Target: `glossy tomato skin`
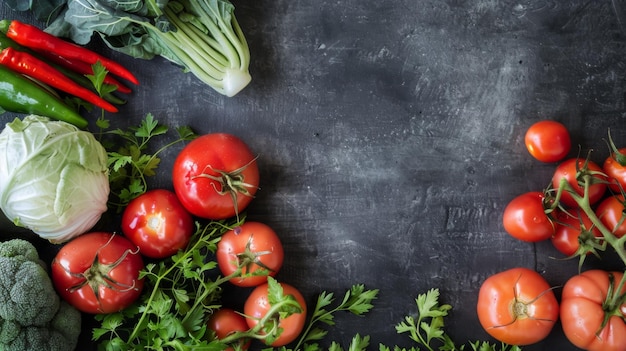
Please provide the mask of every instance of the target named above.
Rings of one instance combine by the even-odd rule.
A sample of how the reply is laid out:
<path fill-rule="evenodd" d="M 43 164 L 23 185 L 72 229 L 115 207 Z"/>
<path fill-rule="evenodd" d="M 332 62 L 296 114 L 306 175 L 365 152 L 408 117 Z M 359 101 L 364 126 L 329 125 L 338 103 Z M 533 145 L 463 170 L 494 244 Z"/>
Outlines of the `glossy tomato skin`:
<path fill-rule="evenodd" d="M 270 346 L 277 347 L 286 345 L 292 342 L 299 336 L 303 329 L 305 324 L 307 312 L 307 307 L 303 295 L 294 287 L 288 284 L 280 282 L 284 295 L 291 295 L 295 297 L 302 309 L 301 313 L 295 313 L 286 318 L 280 320 L 279 325 L 283 330 L 281 334 Z M 250 328 L 254 328 L 258 322 L 258 320 L 262 318 L 267 314 L 271 307 L 268 297 L 268 282 L 255 288 L 246 300 L 244 306 L 244 314 L 247 316 L 246 321 Z"/>
<path fill-rule="evenodd" d="M 559 307 L 555 296 L 550 287 L 543 277 L 534 271 L 526 268 L 520 267 L 501 272 L 491 276 L 484 281 L 479 291 L 477 310 L 480 323 L 487 333 L 499 341 L 513 345 L 527 345 L 537 343 L 548 336 L 557 320 L 559 315 Z"/>
<path fill-rule="evenodd" d="M 143 261 L 137 247 L 124 237 L 105 232 L 92 232 L 75 238 L 63 246 L 59 251 L 52 262 L 51 269 L 52 280 L 57 291 L 62 298 L 77 309 L 86 313 L 95 314 L 105 314 L 119 311 L 129 306 L 139 297 L 143 288 L 143 279 L 139 279 L 139 273 L 144 267 Z M 110 282 L 97 284 L 98 279 L 106 278 Z M 88 281 L 95 282 L 94 288 L 90 287 Z M 119 260 L 119 264 L 113 265 Z"/>
<path fill-rule="evenodd" d="M 626 191 L 626 166 L 621 165 L 617 160 L 615 156 L 617 154 L 613 153 L 604 161 L 603 165 L 603 169 L 609 180 L 609 186 L 612 191 L 617 194 L 621 192 L 619 187 Z M 626 155 L 626 148 L 621 148 L 616 151 L 623 155 Z"/>
<path fill-rule="evenodd" d="M 553 175 L 552 182 L 552 186 L 558 190 L 561 179 L 565 178 L 572 188 L 578 195 L 582 196 L 585 190 L 578 184 L 578 180 L 576 178 L 578 170 L 582 169 L 586 161 L 582 159 L 571 158 L 564 161 L 558 165 Z M 592 205 L 596 204 L 605 194 L 607 188 L 606 181 L 606 177 L 599 174 L 593 176 L 597 179 L 589 186 L 589 204 Z M 564 206 L 572 208 L 579 207 L 569 192 L 565 191 L 562 194 L 560 201 Z M 587 163 L 587 168 L 589 172 L 597 172 L 602 173 L 602 168 L 594 162 L 590 160 Z"/>
<path fill-rule="evenodd" d="M 622 272 L 610 272 L 599 270 L 589 270 L 570 278 L 565 285 L 562 292 L 560 317 L 564 333 L 570 342 L 579 348 L 590 351 L 626 351 L 626 324 L 623 318 L 623 309 L 622 316 L 618 315 L 611 316 L 604 328 L 600 329 L 605 317 L 603 306 L 610 284 L 609 274 L 613 276 L 615 287 L 622 277 Z M 626 289 L 622 289 L 621 293 L 626 293 Z"/>
<path fill-rule="evenodd" d="M 594 240 L 594 238 L 601 238 L 602 234 L 587 215 L 584 212 L 580 211 L 580 213 L 576 213 L 576 216 L 562 213 L 558 216 L 555 233 L 551 239 L 551 241 L 555 248 L 566 256 L 571 256 L 577 253 L 580 249 L 581 240 L 583 243 L 587 240 Z"/>
<path fill-rule="evenodd" d="M 257 286 L 267 281 L 267 276 L 275 276 L 282 266 L 284 255 L 283 247 L 279 237 L 272 228 L 265 224 L 251 221 L 243 224 L 223 234 L 217 246 L 216 256 L 219 268 L 224 276 L 228 276 L 236 272 L 241 261 L 247 259 L 255 263 L 251 263 L 244 268 L 241 277 L 234 278 L 229 280 L 232 284 L 243 287 L 248 287 Z M 267 274 L 257 275 L 250 275 L 255 272 L 259 272 L 264 269 Z"/>
<path fill-rule="evenodd" d="M 248 330 L 249 328 L 245 318 L 234 310 L 229 308 L 221 308 L 211 315 L 207 323 L 207 327 L 215 332 L 215 336 L 220 340 L 224 339 L 231 334 L 237 332 L 243 332 Z M 241 350 L 246 350 L 250 347 L 251 340 L 241 340 L 241 345 L 240 343 Z M 232 347 L 224 349 L 227 351 L 233 351 Z"/>
<path fill-rule="evenodd" d="M 525 135 L 525 144 L 527 149 L 532 156 L 539 161 L 548 163 L 560 161 L 567 156 L 571 148 L 571 139 L 568 129 L 562 124 L 556 121 L 550 120 L 543 120 L 537 122 L 530 126 Z"/>
<path fill-rule="evenodd" d="M 255 157 L 247 145 L 236 136 L 224 133 L 214 133 L 200 136 L 189 143 L 179 154 L 174 163 L 172 176 L 174 189 L 176 194 L 185 208 L 194 215 L 203 218 L 217 220 L 230 218 L 242 212 L 249 204 L 256 193 L 259 183 L 259 172 Z M 233 202 L 233 195 L 236 195 L 236 203 Z"/>
<path fill-rule="evenodd" d="M 626 209 L 624 205 L 624 198 L 620 195 L 614 195 L 606 198 L 600 202 L 595 211 L 596 214 L 607 229 L 609 229 L 617 238 L 624 236 L 626 233 L 626 219 L 621 218 L 626 215 Z"/>
<path fill-rule="evenodd" d="M 174 193 L 164 189 L 156 189 L 147 192 L 132 200 L 125 209 L 122 218 L 121 228 L 126 237 L 139 247 L 142 254 L 151 258 L 164 258 L 173 255 L 188 244 L 194 230 L 194 223 L 192 217 L 182 205 Z"/>
<path fill-rule="evenodd" d="M 512 236 L 520 240 L 531 242 L 536 242 L 546 240 L 552 237 L 555 231 L 555 225 L 545 212 L 544 205 L 544 194 L 540 192 L 527 192 L 516 197 L 507 204 L 503 213 L 503 221 L 504 229 Z"/>

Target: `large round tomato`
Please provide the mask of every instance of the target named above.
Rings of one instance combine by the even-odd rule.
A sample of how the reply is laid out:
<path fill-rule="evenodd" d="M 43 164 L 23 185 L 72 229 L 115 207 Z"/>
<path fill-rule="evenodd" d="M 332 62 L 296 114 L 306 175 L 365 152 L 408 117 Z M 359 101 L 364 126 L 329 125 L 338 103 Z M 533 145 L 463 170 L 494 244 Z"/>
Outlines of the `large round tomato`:
<path fill-rule="evenodd" d="M 219 268 L 224 276 L 228 276 L 242 269 L 237 277 L 230 279 L 231 283 L 238 286 L 247 287 L 256 286 L 266 282 L 268 276 L 275 276 L 282 266 L 284 255 L 283 246 L 278 236 L 272 228 L 260 222 L 247 222 L 223 234 L 217 246 L 216 256 Z"/>
<path fill-rule="evenodd" d="M 616 237 L 623 237 L 626 233 L 626 209 L 624 203 L 624 199 L 622 195 L 613 195 L 615 196 L 610 196 L 600 202 L 595 211 L 596 214 L 607 229 L 611 231 Z"/>
<path fill-rule="evenodd" d="M 227 308 L 221 308 L 212 314 L 207 323 L 208 328 L 214 332 L 216 337 L 220 340 L 224 339 L 234 333 L 239 332 L 247 331 L 249 328 L 245 318 L 234 310 Z M 249 340 L 239 339 L 238 342 L 241 350 L 246 350 L 249 348 L 251 341 Z M 225 351 L 233 351 L 233 347 L 225 348 Z"/>
<path fill-rule="evenodd" d="M 128 240 L 122 236 L 104 232 L 92 232 L 75 238 L 61 248 L 52 262 L 51 269 L 52 280 L 56 289 L 62 298 L 81 311 L 92 314 L 109 313 L 119 311 L 129 306 L 139 297 L 143 287 L 143 279 L 139 279 L 139 273 L 144 267 L 142 258 L 137 247 Z"/>
<path fill-rule="evenodd" d="M 555 248 L 566 256 L 572 256 L 576 254 L 586 255 L 591 249 L 599 245 L 598 240 L 603 236 L 585 212 L 581 211 L 576 216 L 566 213 L 559 213 L 556 229 L 551 241 Z"/>
<path fill-rule="evenodd" d="M 623 274 L 619 272 L 610 272 L 599 270 L 589 270 L 570 278 L 565 285 L 562 292 L 560 317 L 564 333 L 571 343 L 582 349 L 590 351 L 626 351 L 626 305 L 623 298 L 616 299 L 616 303 L 612 301 L 613 297 L 626 293 L 626 287 L 622 288 L 620 293 L 616 291 Z"/>
<path fill-rule="evenodd" d="M 291 295 L 298 303 L 300 307 L 300 312 L 294 313 L 285 318 L 281 316 L 281 313 L 273 313 L 265 325 L 270 329 L 275 330 L 275 323 L 278 322 L 278 328 L 282 329 L 281 334 L 274 340 L 268 343 L 266 339 L 266 344 L 274 347 L 283 346 L 295 340 L 301 333 L 305 325 L 307 310 L 306 304 L 303 296 L 296 288 L 288 284 L 276 282 L 280 285 L 285 296 Z M 269 284 L 265 283 L 255 288 L 246 300 L 244 306 L 244 312 L 248 326 L 253 329 L 261 319 L 265 318 L 274 306 L 271 302 L 268 293 L 271 293 L 269 289 Z"/>
<path fill-rule="evenodd" d="M 512 236 L 520 240 L 531 242 L 536 242 L 546 240 L 552 237 L 555 231 L 555 226 L 551 220 L 545 212 L 544 205 L 544 194 L 540 192 L 528 192 L 518 196 L 509 202 L 503 213 L 503 221 L 504 229 Z"/>
<path fill-rule="evenodd" d="M 181 204 L 173 192 L 163 189 L 155 189 L 147 192 L 132 200 L 125 209 L 122 218 L 121 228 L 126 237 L 138 246 L 143 255 L 153 258 L 162 258 L 170 256 L 186 247 L 194 230 L 194 225 L 192 217 Z"/>
<path fill-rule="evenodd" d="M 553 175 L 552 181 L 552 185 L 555 189 L 559 188 L 561 180 L 565 179 L 569 184 L 574 192 L 580 196 L 584 195 L 584 189 L 581 185 L 584 177 L 589 176 L 590 182 L 588 193 L 589 204 L 592 205 L 598 202 L 604 195 L 607 188 L 606 182 L 606 178 L 602 172 L 602 170 L 597 164 L 590 160 L 572 158 L 564 161 L 558 165 Z M 569 191 L 563 191 L 560 202 L 567 207 L 579 207 Z"/>
<path fill-rule="evenodd" d="M 527 345 L 539 342 L 548 336 L 558 318 L 559 308 L 556 298 L 550 287 L 543 277 L 535 271 L 525 268 L 515 268 L 493 275 L 484 281 L 479 291 L 477 307 L 478 318 L 485 331 L 499 341 L 513 345 Z"/>
<path fill-rule="evenodd" d="M 215 133 L 201 136 L 190 142 L 178 155 L 173 166 L 173 185 L 176 193 L 184 207 L 194 215 L 204 218 L 218 220 L 232 217 L 243 211 L 252 200 L 259 186 L 259 174 L 256 158 L 246 144 L 240 139 L 233 135 L 222 133 Z"/>
<path fill-rule="evenodd" d="M 539 161 L 546 162 L 556 162 L 561 160 L 567 156 L 571 148 L 571 141 L 569 132 L 565 126 L 557 121 L 549 120 L 542 120 L 530 126 L 525 135 L 525 144 L 530 154 Z"/>
<path fill-rule="evenodd" d="M 610 183 L 609 186 L 617 195 L 621 192 L 620 187 L 626 192 L 626 166 L 622 164 L 626 161 L 626 148 L 621 148 L 612 153 L 604 162 L 603 167 L 604 172 L 608 177 Z"/>

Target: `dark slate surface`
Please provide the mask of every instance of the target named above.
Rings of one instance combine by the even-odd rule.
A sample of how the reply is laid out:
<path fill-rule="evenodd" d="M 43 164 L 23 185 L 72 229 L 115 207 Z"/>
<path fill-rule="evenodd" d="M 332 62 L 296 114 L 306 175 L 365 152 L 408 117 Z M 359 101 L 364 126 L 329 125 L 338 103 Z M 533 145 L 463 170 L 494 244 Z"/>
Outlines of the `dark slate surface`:
<path fill-rule="evenodd" d="M 553 285 L 562 285 L 577 269 L 575 261 L 562 261 L 549 242 L 530 244 L 516 241 L 503 232 L 501 214 L 508 201 L 520 193 L 545 188 L 555 166 L 534 161 L 524 149 L 523 136 L 527 126 L 545 117 L 565 123 L 582 149 L 595 148 L 592 158 L 600 163 L 608 152 L 604 140 L 610 127 L 617 143 L 626 144 L 624 121 L 626 18 L 624 1 L 441 1 L 437 0 L 235 1 L 237 17 L 248 39 L 252 55 L 252 84 L 234 98 L 223 97 L 164 60 L 139 61 L 111 52 L 95 43 L 93 47 L 134 69 L 142 83 L 115 120 L 135 122 L 148 112 L 169 125 L 190 125 L 200 132 L 230 132 L 244 138 L 259 157 L 262 179 L 261 189 L 248 212 L 249 218 L 266 222 L 280 233 L 286 249 L 285 266 L 278 277 L 300 288 L 310 300 L 323 290 L 341 294 L 355 282 L 381 290 L 375 308 L 365 319 L 341 314 L 328 338 L 347 346 L 355 333 L 371 335 L 372 350 L 379 344 L 411 346 L 406 336 L 396 336 L 394 326 L 408 313 L 415 313 L 414 297 L 430 288 L 440 288 L 443 301 L 454 306 L 447 329 L 456 341 L 490 339 L 480 327 L 474 309 L 480 283 L 491 274 L 515 266 L 535 268 Z M 524 350 L 575 350 L 562 335 L 559 324 L 547 341 Z M 170 169 L 176 149 L 166 156 L 155 186 L 170 187 Z M 621 268 L 615 259 L 590 259 L 586 267 Z M 3 17 L 30 17 L 12 13 L 1 7 Z M 2 116 L 2 123 L 14 117 Z"/>

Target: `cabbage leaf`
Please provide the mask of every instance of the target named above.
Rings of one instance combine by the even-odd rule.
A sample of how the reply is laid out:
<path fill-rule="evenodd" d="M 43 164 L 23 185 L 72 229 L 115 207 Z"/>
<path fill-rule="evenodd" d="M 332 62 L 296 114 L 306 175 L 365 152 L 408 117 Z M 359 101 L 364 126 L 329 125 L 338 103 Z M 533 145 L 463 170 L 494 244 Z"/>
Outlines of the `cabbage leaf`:
<path fill-rule="evenodd" d="M 64 242 L 89 230 L 95 225 L 106 210 L 109 193 L 107 154 L 104 148 L 91 133 L 83 131 L 68 123 L 29 114 L 22 120 L 16 118 L 13 122 L 7 124 L 0 134 L 0 207 L 6 216 L 17 224 L 28 228 L 43 238 L 56 243 Z"/>

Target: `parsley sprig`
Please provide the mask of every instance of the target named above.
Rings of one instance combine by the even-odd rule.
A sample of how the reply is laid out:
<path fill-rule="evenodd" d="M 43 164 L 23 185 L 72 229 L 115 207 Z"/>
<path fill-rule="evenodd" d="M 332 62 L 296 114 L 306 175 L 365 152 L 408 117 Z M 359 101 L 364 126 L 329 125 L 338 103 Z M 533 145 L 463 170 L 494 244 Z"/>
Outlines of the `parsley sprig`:
<path fill-rule="evenodd" d="M 453 307 L 448 304 L 443 304 L 439 303 L 440 293 L 438 289 L 431 289 L 423 294 L 419 294 L 415 301 L 417 308 L 417 317 L 406 316 L 404 320 L 396 325 L 396 331 L 400 334 L 407 333 L 410 339 L 414 341 L 418 346 L 407 349 L 400 348 L 396 346 L 393 351 L 420 351 L 419 345 L 430 351 L 457 351 L 470 350 L 465 348 L 468 344 L 473 351 L 521 351 L 521 347 L 504 344 L 495 344 L 484 341 L 476 341 L 461 345 L 457 347 L 449 335 L 445 334 L 445 318 Z M 390 351 L 390 348 L 381 345 L 380 351 Z"/>
<path fill-rule="evenodd" d="M 177 138 L 151 153 L 148 148 L 155 137 L 165 135 L 169 128 L 155 120 L 152 114 L 148 113 L 137 127 L 130 127 L 125 130 L 119 128 L 104 133 L 119 137 L 122 141 L 121 146 L 112 151 L 108 151 L 109 178 L 111 186 L 111 203 L 119 208 L 123 207 L 136 197 L 144 193 L 148 186 L 147 178 L 156 175 L 156 170 L 160 162 L 159 154 L 168 148 L 178 143 L 192 140 L 197 136 L 189 127 L 185 126 L 176 128 Z M 110 143 L 104 147 L 111 150 L 108 146 L 113 144 Z"/>

